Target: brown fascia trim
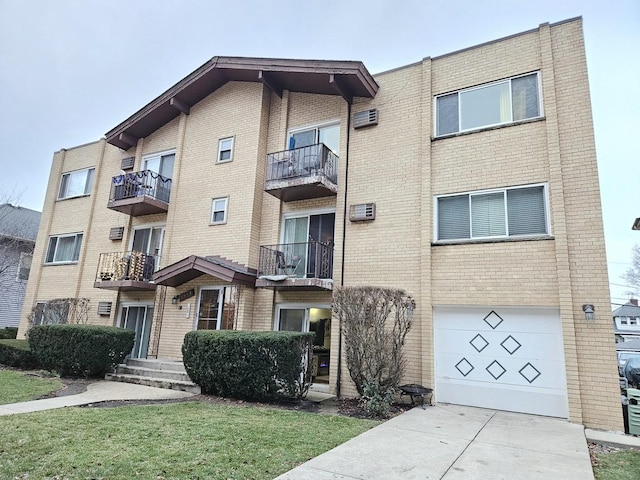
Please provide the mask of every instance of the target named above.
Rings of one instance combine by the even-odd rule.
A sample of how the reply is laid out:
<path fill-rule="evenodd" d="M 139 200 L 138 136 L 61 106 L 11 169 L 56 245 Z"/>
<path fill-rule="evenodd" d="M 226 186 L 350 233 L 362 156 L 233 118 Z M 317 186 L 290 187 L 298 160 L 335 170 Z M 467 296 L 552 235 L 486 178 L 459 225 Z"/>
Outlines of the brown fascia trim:
<path fill-rule="evenodd" d="M 249 70 L 285 73 L 298 73 L 346 75 L 355 75 L 368 93 L 369 98 L 373 98 L 377 93 L 379 86 L 362 62 L 356 61 L 306 60 L 234 57 L 221 57 L 217 55 L 139 110 L 126 120 L 105 134 L 107 141 L 116 138 L 134 124 L 146 116 L 156 108 L 177 96 L 183 90 L 213 69 L 226 69 Z M 255 81 L 259 81 L 257 74 Z"/>

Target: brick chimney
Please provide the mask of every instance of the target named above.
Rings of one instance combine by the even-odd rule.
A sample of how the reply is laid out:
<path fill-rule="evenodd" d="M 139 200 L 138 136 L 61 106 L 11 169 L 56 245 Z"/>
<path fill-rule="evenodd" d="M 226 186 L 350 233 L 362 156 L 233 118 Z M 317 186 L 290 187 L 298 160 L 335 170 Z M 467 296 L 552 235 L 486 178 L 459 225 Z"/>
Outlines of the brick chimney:
<path fill-rule="evenodd" d="M 638 299 L 634 298 L 632 298 L 629 300 L 629 304 L 630 303 L 635 306 L 638 306 Z"/>

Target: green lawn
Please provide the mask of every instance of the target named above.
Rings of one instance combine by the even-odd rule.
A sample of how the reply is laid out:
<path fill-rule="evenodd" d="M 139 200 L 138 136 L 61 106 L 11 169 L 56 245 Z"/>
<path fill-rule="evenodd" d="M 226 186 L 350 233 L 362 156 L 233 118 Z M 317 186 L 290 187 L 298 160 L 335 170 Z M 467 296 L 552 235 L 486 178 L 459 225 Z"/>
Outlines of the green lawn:
<path fill-rule="evenodd" d="M 600 464 L 594 468 L 594 472 L 596 480 L 636 480 L 640 479 L 640 451 L 636 450 L 624 450 L 606 454 L 598 454 L 597 459 Z"/>
<path fill-rule="evenodd" d="M 301 463 L 320 454 L 376 425 L 373 421 L 251 406 L 223 406 L 191 401 L 177 404 L 107 408 L 71 408 L 4 417 L 0 417 L 0 478 L 33 480 L 49 478 L 64 479 L 96 478 L 113 479 L 271 479 Z"/>
<path fill-rule="evenodd" d="M 63 385 L 58 378 L 43 378 L 38 376 L 34 376 L 32 372 L 8 370 L 0 369 L 0 405 L 25 401 L 32 400 L 49 393 L 60 389 Z"/>

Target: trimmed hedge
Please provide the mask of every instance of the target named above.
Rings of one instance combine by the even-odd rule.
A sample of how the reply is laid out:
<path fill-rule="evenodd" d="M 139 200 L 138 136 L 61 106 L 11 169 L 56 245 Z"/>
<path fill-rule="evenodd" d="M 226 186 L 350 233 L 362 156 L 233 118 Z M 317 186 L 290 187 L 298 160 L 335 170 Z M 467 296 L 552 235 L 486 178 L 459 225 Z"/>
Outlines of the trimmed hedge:
<path fill-rule="evenodd" d="M 29 332 L 28 338 L 30 349 L 40 364 L 42 368 L 58 373 L 62 376 L 77 377 L 100 377 L 113 370 L 132 351 L 135 333 L 131 330 L 113 327 L 71 324 L 58 324 L 34 326 Z"/>
<path fill-rule="evenodd" d="M 314 333 L 284 332 L 206 331 L 193 331 L 186 334 L 182 348 L 183 362 L 190 379 L 201 387 L 203 393 L 219 396 L 261 401 L 272 401 L 286 399 L 298 399 L 306 395 L 312 377 L 308 367 L 311 357 Z"/>
<path fill-rule="evenodd" d="M 14 339 L 17 337 L 17 333 L 18 329 L 17 327 L 7 327 L 3 329 L 0 329 L 0 339 Z"/>
<path fill-rule="evenodd" d="M 35 369 L 39 368 L 38 362 L 30 350 L 27 340 L 3 339 L 0 342 L 0 365 L 14 367 L 26 370 Z"/>

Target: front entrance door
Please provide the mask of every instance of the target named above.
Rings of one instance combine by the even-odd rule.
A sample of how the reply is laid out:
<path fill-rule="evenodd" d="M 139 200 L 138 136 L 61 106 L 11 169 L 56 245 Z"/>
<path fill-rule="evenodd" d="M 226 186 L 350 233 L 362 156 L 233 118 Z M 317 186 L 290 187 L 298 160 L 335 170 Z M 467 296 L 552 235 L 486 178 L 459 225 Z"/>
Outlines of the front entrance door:
<path fill-rule="evenodd" d="M 285 331 L 315 332 L 313 344 L 312 375 L 314 383 L 329 383 L 329 377 L 330 343 L 331 321 L 331 308 L 299 307 L 292 305 L 290 306 L 279 306 L 277 309 L 275 330 Z"/>
<path fill-rule="evenodd" d="M 196 319 L 196 330 L 229 330 L 234 329 L 235 311 L 234 287 L 219 287 L 204 287 L 200 290 L 200 294 L 198 306 L 198 313 Z"/>
<path fill-rule="evenodd" d="M 146 306 L 123 306 L 120 313 L 119 327 L 131 330 L 135 332 L 134 342 L 134 346 L 129 358 L 147 358 L 153 313 L 153 307 L 144 305 Z"/>

